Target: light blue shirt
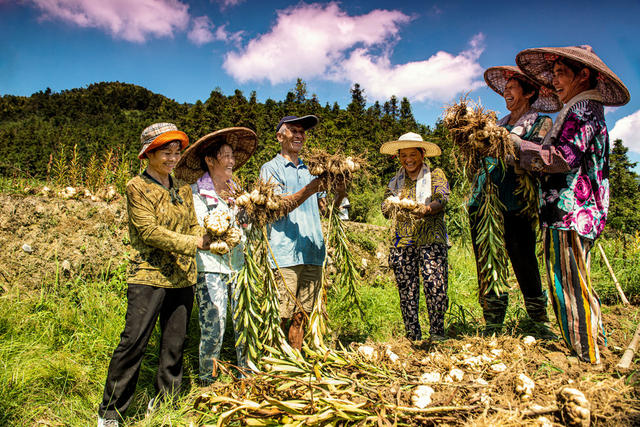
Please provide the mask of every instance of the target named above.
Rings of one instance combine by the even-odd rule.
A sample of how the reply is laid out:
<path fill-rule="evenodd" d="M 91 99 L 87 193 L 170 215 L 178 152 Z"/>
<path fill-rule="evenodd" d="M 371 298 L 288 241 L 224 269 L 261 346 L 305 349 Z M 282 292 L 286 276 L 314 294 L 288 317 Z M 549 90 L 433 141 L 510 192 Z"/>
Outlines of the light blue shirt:
<path fill-rule="evenodd" d="M 317 193 L 308 198 L 304 203 L 295 209 L 286 216 L 273 223 L 269 230 L 269 242 L 279 267 L 289 267 L 303 264 L 322 265 L 325 257 L 325 246 L 322 233 L 318 200 L 324 195 Z M 301 159 L 297 167 L 291 162 L 286 159 L 279 153 L 275 158 L 263 165 L 260 172 L 260 178 L 266 181 L 270 179 L 278 183 L 282 194 L 293 194 L 300 190 L 314 179 Z"/>

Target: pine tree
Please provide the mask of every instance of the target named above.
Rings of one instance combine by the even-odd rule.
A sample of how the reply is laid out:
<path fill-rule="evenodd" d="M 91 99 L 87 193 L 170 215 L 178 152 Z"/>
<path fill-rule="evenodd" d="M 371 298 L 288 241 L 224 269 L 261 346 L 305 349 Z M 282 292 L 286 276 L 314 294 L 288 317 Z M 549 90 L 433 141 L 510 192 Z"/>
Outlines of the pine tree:
<path fill-rule="evenodd" d="M 607 222 L 607 227 L 622 233 L 632 233 L 640 228 L 640 212 L 637 207 L 640 206 L 640 188 L 638 184 L 639 175 L 632 170 L 637 164 L 629 160 L 627 154 L 629 149 L 624 146 L 621 139 L 615 139 L 610 156 L 610 173 L 609 177 L 610 187 L 610 205 Z"/>

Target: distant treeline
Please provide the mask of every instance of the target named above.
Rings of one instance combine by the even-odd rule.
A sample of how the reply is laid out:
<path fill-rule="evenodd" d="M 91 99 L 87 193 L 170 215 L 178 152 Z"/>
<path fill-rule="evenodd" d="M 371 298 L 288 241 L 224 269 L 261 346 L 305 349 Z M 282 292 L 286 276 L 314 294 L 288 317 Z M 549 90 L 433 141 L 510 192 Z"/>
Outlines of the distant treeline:
<path fill-rule="evenodd" d="M 279 148 L 275 135 L 275 126 L 284 115 L 316 114 L 321 122 L 308 136 L 308 146 L 323 148 L 331 152 L 339 150 L 349 153 L 365 154 L 369 162 L 368 174 L 357 182 L 354 197 L 365 203 L 377 203 L 383 187 L 397 168 L 397 164 L 378 152 L 380 145 L 407 132 L 416 132 L 441 146 L 444 155 L 431 160 L 433 165 L 443 168 L 452 186 L 456 187 L 463 173 L 455 168 L 451 145 L 446 136 L 446 131 L 438 121 L 433 127 L 416 122 L 409 99 L 393 97 L 384 103 L 376 102 L 368 107 L 364 91 L 355 83 L 351 89 L 351 102 L 343 109 L 335 102 L 322 104 L 315 94 L 308 95 L 305 83 L 300 78 L 284 100 L 258 102 L 255 90 L 246 97 L 240 89 L 227 96 L 219 89 L 213 90 L 206 101 L 193 104 L 181 104 L 139 86 L 117 82 L 100 82 L 87 87 L 54 93 L 49 88 L 27 97 L 6 95 L 0 98 L 0 175 L 13 175 L 17 173 L 38 178 L 48 178 L 56 158 L 61 155 L 72 156 L 76 147 L 75 160 L 86 164 L 108 152 L 113 152 L 119 161 L 129 164 L 132 171 L 138 170 L 139 135 L 142 129 L 153 122 L 172 121 L 194 141 L 206 134 L 225 127 L 246 126 L 258 134 L 258 150 L 239 175 L 248 181 L 256 179 L 260 165 L 273 157 Z M 621 143 L 612 144 L 612 212 L 610 224 L 621 231 L 633 232 L 640 227 L 640 198 L 634 166 L 627 158 L 626 149 Z M 354 211 L 357 220 L 367 220 L 367 211 L 360 208 Z"/>

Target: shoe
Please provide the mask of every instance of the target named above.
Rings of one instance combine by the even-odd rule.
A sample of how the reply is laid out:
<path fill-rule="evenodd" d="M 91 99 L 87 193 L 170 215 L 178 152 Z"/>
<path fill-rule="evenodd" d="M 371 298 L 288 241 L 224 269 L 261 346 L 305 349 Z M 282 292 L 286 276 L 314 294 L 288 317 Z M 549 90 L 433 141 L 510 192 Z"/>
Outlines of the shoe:
<path fill-rule="evenodd" d="M 151 417 L 155 411 L 156 409 L 156 396 L 149 401 L 145 414 L 145 418 Z"/>
<path fill-rule="evenodd" d="M 430 341 L 433 342 L 443 342 L 447 340 L 447 337 L 442 335 L 436 334 L 431 334 L 429 338 Z"/>
<path fill-rule="evenodd" d="M 98 421 L 97 426 L 100 427 L 119 427 L 119 422 L 118 420 L 110 419 L 105 419 L 101 417 L 98 417 Z"/>

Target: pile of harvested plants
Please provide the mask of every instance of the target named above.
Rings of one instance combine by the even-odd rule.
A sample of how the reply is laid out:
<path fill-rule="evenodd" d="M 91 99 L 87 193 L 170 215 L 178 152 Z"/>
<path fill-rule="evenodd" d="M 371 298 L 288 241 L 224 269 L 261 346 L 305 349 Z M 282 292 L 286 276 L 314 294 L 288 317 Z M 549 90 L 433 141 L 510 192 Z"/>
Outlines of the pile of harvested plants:
<path fill-rule="evenodd" d="M 443 122 L 455 147 L 454 158 L 458 167 L 462 167 L 474 180 L 482 172 L 485 177 L 480 200 L 480 206 L 476 213 L 477 233 L 476 242 L 478 246 L 480 271 L 480 285 L 479 298 L 484 304 L 484 298 L 490 291 L 498 295 L 508 291 L 508 259 L 504 238 L 504 220 L 503 213 L 505 209 L 499 198 L 497 187 L 490 177 L 490 157 L 503 167 L 506 160 L 514 155 L 514 149 L 509 137 L 509 132 L 496 124 L 496 114 L 492 111 L 485 111 L 480 105 L 473 105 L 464 97 L 460 102 L 447 108 Z"/>
<path fill-rule="evenodd" d="M 204 226 L 212 241 L 210 251 L 215 254 L 222 255 L 227 253 L 232 249 L 240 242 L 242 235 L 242 231 L 237 227 L 232 224 L 232 218 L 229 212 L 213 211 L 206 216 L 203 221 Z"/>
<path fill-rule="evenodd" d="M 447 342 L 426 350 L 417 350 L 404 340 L 391 344 L 352 345 L 349 349 L 319 351 L 308 347 L 303 347 L 304 358 L 287 356 L 274 348 L 269 348 L 260 363 L 260 371 L 245 380 L 211 386 L 194 401 L 200 424 L 269 426 L 336 425 L 554 425 L 562 423 L 569 425 L 588 425 L 589 421 L 604 425 L 631 425 L 639 416 L 631 385 L 625 383 L 625 378 L 602 378 L 601 372 L 587 364 L 571 365 L 565 354 L 552 351 L 553 343 L 542 342 L 529 337 L 522 338 L 505 336 L 491 339 L 472 337 Z"/>
<path fill-rule="evenodd" d="M 330 154 L 322 149 L 310 149 L 303 155 L 304 161 L 312 175 L 322 177 L 326 183 L 327 191 L 330 191 L 334 187 L 343 185 L 346 187 L 352 182 L 355 173 L 365 168 L 366 162 L 363 156 L 346 156 L 341 153 Z"/>

